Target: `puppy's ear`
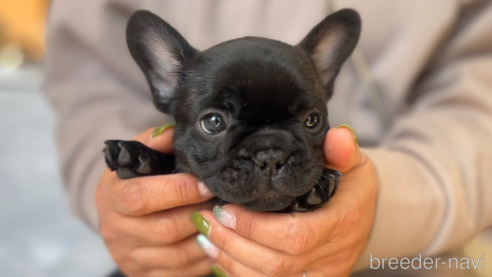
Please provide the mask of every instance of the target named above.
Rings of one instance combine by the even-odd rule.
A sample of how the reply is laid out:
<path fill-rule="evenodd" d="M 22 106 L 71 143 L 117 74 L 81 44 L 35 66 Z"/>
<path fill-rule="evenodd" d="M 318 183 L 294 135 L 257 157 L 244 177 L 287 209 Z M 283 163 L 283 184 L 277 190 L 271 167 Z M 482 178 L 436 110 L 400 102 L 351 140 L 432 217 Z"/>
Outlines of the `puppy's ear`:
<path fill-rule="evenodd" d="M 356 45 L 360 35 L 361 27 L 361 20 L 359 15 L 355 10 L 349 9 L 343 9 L 328 16 L 310 31 L 308 35 L 297 46 L 308 54 L 329 97 L 332 95 L 334 80 L 338 73 L 343 63 L 352 52 Z"/>
<path fill-rule="evenodd" d="M 175 91 L 181 71 L 185 63 L 192 59 L 198 51 L 188 44 L 188 43 L 173 27 L 156 15 L 148 11 L 142 10 L 134 13 L 127 24 L 126 35 L 127 42 L 131 55 L 143 72 L 150 86 L 155 106 L 161 111 L 165 113 L 172 114 L 172 109 Z"/>

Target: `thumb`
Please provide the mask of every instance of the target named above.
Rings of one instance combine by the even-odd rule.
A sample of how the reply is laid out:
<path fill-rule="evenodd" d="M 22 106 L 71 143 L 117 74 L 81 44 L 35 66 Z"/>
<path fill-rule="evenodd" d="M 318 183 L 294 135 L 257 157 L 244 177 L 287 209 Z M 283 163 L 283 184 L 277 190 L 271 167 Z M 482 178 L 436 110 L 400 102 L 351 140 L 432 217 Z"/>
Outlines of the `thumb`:
<path fill-rule="evenodd" d="M 354 130 L 348 124 L 342 124 L 334 128 L 330 129 L 325 137 L 323 149 L 326 163 L 328 168 L 334 169 L 339 171 L 344 174 L 359 165 L 362 159 L 358 144 L 357 143 L 357 136 Z"/>
<path fill-rule="evenodd" d="M 165 154 L 173 154 L 173 144 L 174 128 L 174 124 L 166 124 L 156 128 L 152 128 L 148 129 L 142 133 L 134 137 L 133 140 L 138 141 L 149 147 L 154 150 L 161 152 Z"/>

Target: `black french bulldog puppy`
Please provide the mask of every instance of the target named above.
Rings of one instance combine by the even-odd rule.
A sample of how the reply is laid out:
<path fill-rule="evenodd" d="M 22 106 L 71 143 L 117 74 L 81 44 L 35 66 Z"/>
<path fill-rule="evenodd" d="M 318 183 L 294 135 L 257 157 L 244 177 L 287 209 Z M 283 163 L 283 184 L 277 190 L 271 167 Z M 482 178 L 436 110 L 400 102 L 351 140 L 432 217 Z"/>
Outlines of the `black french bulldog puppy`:
<path fill-rule="evenodd" d="M 197 51 L 170 25 L 149 11 L 137 11 L 127 24 L 127 43 L 132 56 L 145 75 L 150 85 L 155 105 L 161 112 L 174 116 L 176 122 L 174 140 L 174 156 L 165 155 L 148 148 L 139 142 L 114 140 L 106 141 L 105 156 L 107 164 L 122 179 L 151 175 L 169 174 L 176 171 L 190 173 L 206 184 L 212 193 L 224 203 L 233 203 L 254 211 L 300 212 L 313 210 L 325 204 L 336 191 L 341 173 L 324 168 L 323 140 L 330 127 L 328 121 L 327 103 L 333 92 L 334 81 L 343 63 L 354 49 L 360 35 L 361 23 L 358 13 L 354 10 L 344 9 L 329 15 L 321 22 L 296 46 L 265 38 L 247 37 L 224 42 L 204 51 Z"/>

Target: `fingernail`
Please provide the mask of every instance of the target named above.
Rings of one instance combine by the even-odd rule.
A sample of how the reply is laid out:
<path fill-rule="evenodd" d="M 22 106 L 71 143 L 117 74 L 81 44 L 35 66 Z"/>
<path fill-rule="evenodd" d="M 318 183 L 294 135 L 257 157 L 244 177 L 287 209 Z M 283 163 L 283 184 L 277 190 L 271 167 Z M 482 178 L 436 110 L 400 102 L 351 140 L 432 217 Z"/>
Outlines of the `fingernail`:
<path fill-rule="evenodd" d="M 198 182 L 198 189 L 200 196 L 205 197 L 203 198 L 207 198 L 213 196 L 214 196 L 208 188 L 203 182 Z"/>
<path fill-rule="evenodd" d="M 357 139 L 357 135 L 355 131 L 350 125 L 346 124 L 341 124 L 336 127 L 338 128 L 346 128 L 350 130 L 352 132 L 354 140 L 354 144 L 357 145 L 358 141 Z"/>
<path fill-rule="evenodd" d="M 218 277 L 228 277 L 228 275 L 218 267 L 216 265 L 212 265 L 211 264 L 210 269 L 215 276 Z"/>
<path fill-rule="evenodd" d="M 208 236 L 210 232 L 211 227 L 208 221 L 198 212 L 193 212 L 191 218 L 194 225 L 200 233 L 206 236 Z"/>
<path fill-rule="evenodd" d="M 213 259 L 216 259 L 218 255 L 218 248 L 205 236 L 201 234 L 199 234 L 196 239 L 196 241 L 199 246 L 206 254 L 208 256 Z"/>
<path fill-rule="evenodd" d="M 166 124 L 156 128 L 153 132 L 151 136 L 151 138 L 154 138 L 162 134 L 167 129 L 176 125 L 172 123 L 170 124 Z"/>
<path fill-rule="evenodd" d="M 215 206 L 213 209 L 213 213 L 215 217 L 222 225 L 231 229 L 235 229 L 236 225 L 236 217 L 233 212 L 223 208 L 220 206 Z"/>

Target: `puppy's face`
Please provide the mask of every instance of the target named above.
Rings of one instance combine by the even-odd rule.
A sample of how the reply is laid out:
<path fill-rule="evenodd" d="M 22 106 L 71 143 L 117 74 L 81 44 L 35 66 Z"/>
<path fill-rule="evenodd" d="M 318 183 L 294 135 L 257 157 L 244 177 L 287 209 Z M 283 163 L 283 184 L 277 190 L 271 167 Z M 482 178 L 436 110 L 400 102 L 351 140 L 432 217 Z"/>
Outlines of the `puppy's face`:
<path fill-rule="evenodd" d="M 360 21 L 356 11 L 344 10 L 329 16 L 313 29 L 297 47 L 280 42 L 263 38 L 249 37 L 226 42 L 201 52 L 194 49 L 169 25 L 156 16 L 146 11 L 137 12 L 128 23 L 127 35 L 130 51 L 148 79 L 157 108 L 176 117 L 176 127 L 174 147 L 179 171 L 193 174 L 206 184 L 215 195 L 228 202 L 238 204 L 250 210 L 273 211 L 281 210 L 291 205 L 296 198 L 309 192 L 322 176 L 324 165 L 322 147 L 324 137 L 329 128 L 326 103 L 331 95 L 334 79 L 341 65 L 355 46 L 360 32 Z"/>
<path fill-rule="evenodd" d="M 215 195 L 229 202 L 240 204 L 249 209 L 266 210 L 281 210 L 293 202 L 295 198 L 308 192 L 320 177 L 323 167 L 322 142 L 328 128 L 326 103 L 327 97 L 306 55 L 294 47 L 275 41 L 257 38 L 246 38 L 224 43 L 196 55 L 195 59 L 185 69 L 178 88 L 174 113 L 176 121 L 175 151 L 179 166 L 200 178 Z"/>

